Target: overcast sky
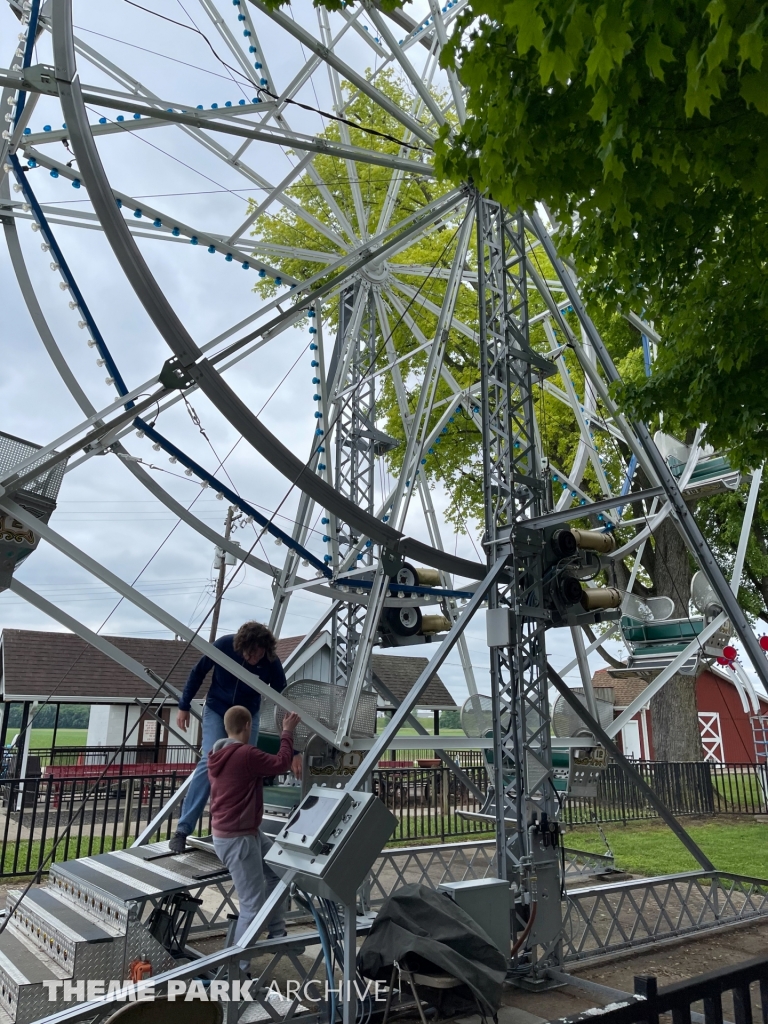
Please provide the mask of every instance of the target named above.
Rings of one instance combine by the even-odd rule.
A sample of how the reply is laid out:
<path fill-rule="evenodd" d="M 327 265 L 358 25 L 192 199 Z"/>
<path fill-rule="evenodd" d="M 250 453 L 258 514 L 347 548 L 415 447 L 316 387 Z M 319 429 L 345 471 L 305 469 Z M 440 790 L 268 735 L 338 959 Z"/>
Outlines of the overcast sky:
<path fill-rule="evenodd" d="M 115 455 L 95 456 L 66 474 L 51 526 L 191 627 L 198 627 L 211 605 L 213 546 L 178 521 L 131 476 Z M 170 104 L 192 107 L 250 100 L 253 90 L 220 62 L 235 63 L 199 3 L 160 0 L 150 6 L 158 13 L 202 30 L 209 40 L 118 0 L 109 3 L 75 0 L 76 36 Z M 162 212 L 165 223 L 175 218 L 226 238 L 246 218 L 248 199 L 264 199 L 260 188 L 174 126 L 100 138 L 98 145 L 113 187 Z M 83 418 L 49 360 L 24 304 L 4 245 L 0 244 L 3 322 L 3 373 L 0 377 L 0 429 L 42 445 L 50 442 Z M 99 230 L 56 225 L 56 236 L 129 389 L 156 375 L 169 353 L 134 294 Z M 201 345 L 255 312 L 262 302 L 253 292 L 254 274 L 183 240 L 138 240 L 147 262 L 196 342 Z M 228 382 L 285 445 L 302 457 L 308 454 L 314 428 L 309 336 L 305 328 L 288 330 L 227 374 Z M 162 414 L 157 427 L 212 472 L 225 455 L 226 477 L 236 491 L 268 514 L 279 508 L 276 522 L 290 532 L 298 498 L 296 490 L 249 447 L 199 392 L 189 398 L 200 428 L 182 402 Z M 108 634 L 170 637 L 168 631 L 44 543 L 19 571 L 19 579 L 94 629 Z M 94 405 L 102 408 L 116 397 L 69 303 L 29 221 L 19 220 L 20 237 L 35 291 L 58 343 Z M 222 528 L 227 507 L 144 440 L 130 435 L 125 445 L 171 493 L 213 527 Z M 233 631 L 247 618 L 268 618 L 273 598 L 265 577 L 252 567 L 240 571 L 223 604 L 220 632 Z M 308 53 L 260 12 L 251 8 L 273 87 L 278 94 L 303 67 Z M 29 176 L 39 201 L 86 213 L 91 210 L 86 192 L 38 167 Z M 298 158 L 273 145 L 252 144 L 242 158 L 273 184 L 281 179 Z M 0 595 L 0 626 L 56 630 L 60 627 L 8 591 Z M 282 635 L 304 634 L 325 606 L 319 597 L 294 596 Z M 466 631 L 480 690 L 488 690 L 488 657 L 481 615 Z M 358 70 L 377 67 L 375 53 L 350 29 L 338 50 Z M 320 69 L 296 98 L 327 111 L 332 102 L 326 70 Z M 53 98 L 41 97 L 29 124 L 33 133 L 61 127 L 61 112 Z M 552 630 L 546 637 L 555 667 L 562 667 L 572 656 L 568 631 Z M 319 115 L 293 107 L 287 115 L 292 129 L 313 133 L 326 123 Z M 467 694 L 456 656 L 440 672 L 459 704 Z M 455 537 L 446 524 L 443 537 L 448 548 L 475 560 L 477 535 Z M 0 9 L 0 37 L 9 52 L 19 31 L 18 23 L 4 4 Z M 81 81 L 116 88 L 116 82 L 79 56 Z M 317 34 L 317 14 L 306 1 L 291 6 L 291 16 Z M 286 551 L 267 538 L 255 553 L 278 565 Z M 239 38 L 238 6 L 220 1 L 221 15 Z M 426 528 L 416 510 L 409 516 L 408 533 L 427 539 Z M 72 158 L 61 141 L 40 148 L 67 164 Z M 48 33 L 39 40 L 35 61 L 52 63 Z M 254 527 L 245 527 L 234 535 L 245 547 L 254 543 Z M 311 549 L 322 555 L 321 528 L 316 520 Z M 90 120 L 116 117 L 115 110 L 93 108 Z M 424 16 L 428 5 L 422 0 L 408 8 L 415 17 Z M 439 516 L 446 503 L 444 493 L 434 492 Z M 333 33 L 343 24 L 338 16 L 330 16 Z M 430 648 L 407 648 L 403 653 L 430 653 Z M 603 665 L 599 656 L 592 656 L 593 669 Z"/>

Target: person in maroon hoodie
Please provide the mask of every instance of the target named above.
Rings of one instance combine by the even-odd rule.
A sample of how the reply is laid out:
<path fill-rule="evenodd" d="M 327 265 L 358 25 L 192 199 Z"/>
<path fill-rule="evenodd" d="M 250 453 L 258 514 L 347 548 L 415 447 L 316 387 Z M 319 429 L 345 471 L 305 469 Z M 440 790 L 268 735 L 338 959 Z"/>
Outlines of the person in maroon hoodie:
<path fill-rule="evenodd" d="M 208 771 L 211 786 L 210 803 L 213 843 L 216 854 L 229 871 L 238 897 L 240 912 L 234 940 L 238 940 L 259 911 L 279 878 L 262 859 L 272 842 L 259 831 L 263 816 L 263 778 L 283 774 L 289 770 L 293 756 L 293 734 L 300 720 L 296 713 L 285 714 L 279 752 L 274 755 L 268 754 L 249 744 L 251 729 L 251 712 L 243 706 L 233 706 L 223 715 L 227 738 L 216 742 L 209 756 Z M 285 920 L 279 910 L 269 923 L 269 939 L 286 935 Z M 242 970 L 247 970 L 249 962 L 241 961 Z"/>

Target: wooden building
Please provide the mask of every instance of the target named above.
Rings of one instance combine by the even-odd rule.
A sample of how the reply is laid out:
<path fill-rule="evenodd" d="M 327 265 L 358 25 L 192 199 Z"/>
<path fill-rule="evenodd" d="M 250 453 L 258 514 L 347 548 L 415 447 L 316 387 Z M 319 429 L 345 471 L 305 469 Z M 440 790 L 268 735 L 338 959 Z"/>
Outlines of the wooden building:
<path fill-rule="evenodd" d="M 756 715 L 750 707 L 746 710 L 729 670 L 714 667 L 700 673 L 696 682 L 697 704 L 704 759 L 721 763 L 768 763 L 768 698 L 758 694 L 760 707 Z M 653 733 L 650 708 L 647 703 L 622 729 L 618 741 L 625 754 L 638 760 L 654 760 Z M 648 686 L 647 681 L 638 676 L 619 674 L 614 675 L 609 668 L 595 672 L 592 685 L 613 688 L 615 718 Z"/>

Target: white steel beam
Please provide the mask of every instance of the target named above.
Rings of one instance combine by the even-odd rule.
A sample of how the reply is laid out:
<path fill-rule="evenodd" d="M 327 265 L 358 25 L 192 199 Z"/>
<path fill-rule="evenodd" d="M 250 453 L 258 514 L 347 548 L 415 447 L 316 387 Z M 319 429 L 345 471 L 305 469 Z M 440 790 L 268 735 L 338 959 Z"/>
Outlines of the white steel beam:
<path fill-rule="evenodd" d="M 311 729 L 329 742 L 334 742 L 334 734 L 321 723 L 284 696 L 262 682 L 260 678 L 227 656 L 192 630 L 56 532 L 25 509 L 4 497 L 0 502 L 0 506 L 39 535 L 60 552 L 117 592 L 141 610 L 177 635 L 191 643 L 195 648 L 255 691 L 271 699 L 284 710 L 296 712 Z"/>

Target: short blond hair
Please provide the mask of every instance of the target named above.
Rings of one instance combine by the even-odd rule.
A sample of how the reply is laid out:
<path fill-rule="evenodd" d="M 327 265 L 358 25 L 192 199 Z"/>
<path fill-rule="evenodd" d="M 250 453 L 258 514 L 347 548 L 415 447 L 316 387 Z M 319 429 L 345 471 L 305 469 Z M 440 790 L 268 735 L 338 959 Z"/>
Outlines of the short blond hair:
<path fill-rule="evenodd" d="M 250 711 L 246 708 L 242 706 L 233 706 L 226 711 L 223 719 L 226 732 L 230 738 L 235 734 L 240 734 L 251 727 L 252 721 L 252 717 Z"/>

